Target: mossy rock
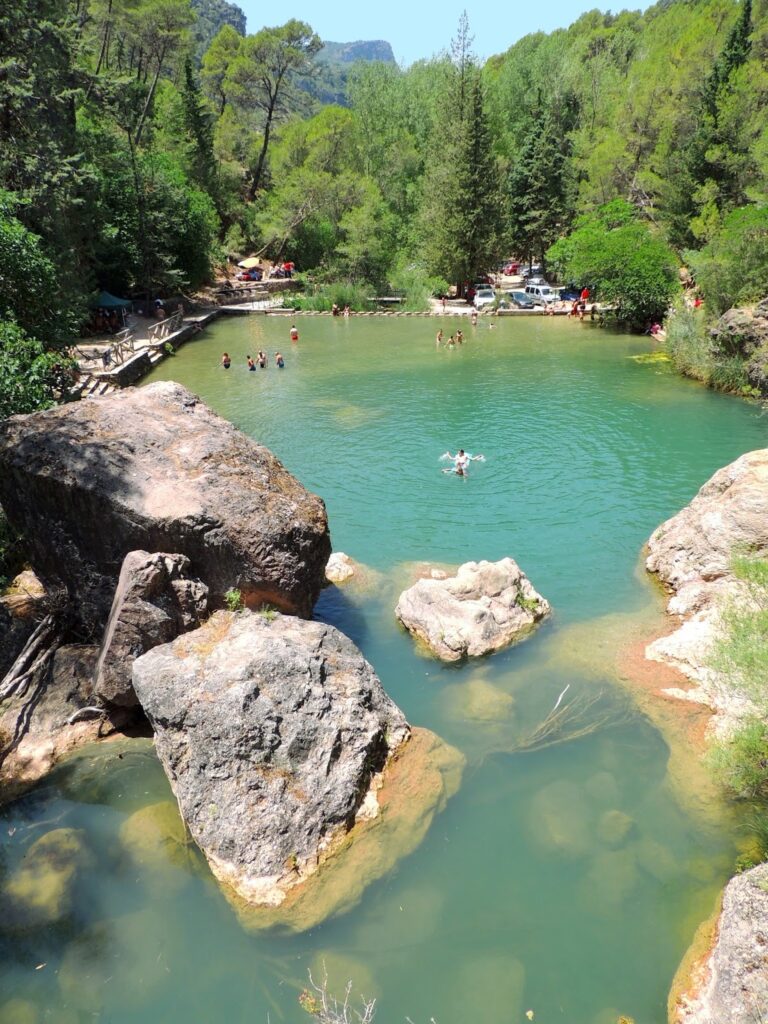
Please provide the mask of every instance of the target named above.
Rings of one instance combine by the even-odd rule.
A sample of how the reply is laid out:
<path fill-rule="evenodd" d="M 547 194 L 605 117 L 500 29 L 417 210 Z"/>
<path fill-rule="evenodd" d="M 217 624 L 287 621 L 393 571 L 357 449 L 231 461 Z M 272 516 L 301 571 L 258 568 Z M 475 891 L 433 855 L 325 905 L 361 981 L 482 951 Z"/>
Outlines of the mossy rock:
<path fill-rule="evenodd" d="M 191 842 L 177 806 L 173 801 L 163 801 L 146 806 L 135 812 L 122 823 L 119 832 L 120 842 L 137 865 L 153 867 L 165 866 L 188 867 Z"/>
<path fill-rule="evenodd" d="M 634 828 L 635 823 L 633 818 L 620 810 L 614 809 L 605 812 L 598 821 L 597 834 L 601 842 L 610 847 L 619 847 L 623 845 Z"/>
<path fill-rule="evenodd" d="M 530 829 L 536 842 L 541 846 L 568 856 L 576 857 L 585 856 L 592 844 L 588 822 L 589 818 L 588 808 L 579 786 L 567 780 L 559 780 L 548 785 L 537 792 L 533 798 L 529 817 Z"/>
<path fill-rule="evenodd" d="M 445 698 L 448 712 L 452 718 L 463 721 L 468 720 L 474 723 L 483 724 L 508 721 L 511 716 L 515 701 L 514 697 L 482 678 L 475 678 L 463 683 L 453 684 L 446 687 Z"/>
<path fill-rule="evenodd" d="M 51 925 L 63 921 L 71 914 L 74 904 L 74 891 L 78 873 L 92 864 L 92 857 L 84 842 L 82 831 L 63 827 L 47 833 L 32 844 L 19 865 L 10 875 L 4 887 L 0 919 L 4 928 L 16 931 Z"/>
<path fill-rule="evenodd" d="M 13 999 L 0 1006 L 0 1024 L 41 1024 L 42 1018 L 40 1011 L 36 1005 L 26 1000 L 20 999 Z"/>

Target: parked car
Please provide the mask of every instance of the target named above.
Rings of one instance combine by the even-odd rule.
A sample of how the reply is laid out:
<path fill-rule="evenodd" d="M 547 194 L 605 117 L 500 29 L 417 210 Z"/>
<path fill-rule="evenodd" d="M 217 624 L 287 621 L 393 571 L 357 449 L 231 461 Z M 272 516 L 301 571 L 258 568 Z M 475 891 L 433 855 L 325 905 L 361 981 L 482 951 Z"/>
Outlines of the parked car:
<path fill-rule="evenodd" d="M 478 285 L 475 290 L 473 302 L 476 309 L 481 309 L 494 304 L 496 297 L 492 288 L 486 285 Z"/>
<path fill-rule="evenodd" d="M 523 277 L 529 280 L 535 277 L 539 277 L 543 275 L 543 268 L 541 264 L 535 263 L 527 266 L 524 265 L 521 271 Z"/>
<path fill-rule="evenodd" d="M 531 297 L 522 290 L 509 290 L 504 293 L 509 303 L 516 308 L 527 309 L 533 309 L 535 304 Z"/>
<path fill-rule="evenodd" d="M 529 283 L 525 288 L 525 294 L 537 305 L 549 305 L 559 300 L 559 294 L 547 284 L 535 285 Z"/>
<path fill-rule="evenodd" d="M 502 271 L 505 276 L 517 276 L 520 272 L 520 264 L 516 261 L 509 261 L 502 269 Z"/>
<path fill-rule="evenodd" d="M 546 279 L 540 275 L 534 275 L 526 279 L 526 285 L 546 285 L 547 283 Z"/>
<path fill-rule="evenodd" d="M 582 289 L 572 284 L 559 289 L 559 292 L 561 300 L 571 302 L 580 299 Z"/>

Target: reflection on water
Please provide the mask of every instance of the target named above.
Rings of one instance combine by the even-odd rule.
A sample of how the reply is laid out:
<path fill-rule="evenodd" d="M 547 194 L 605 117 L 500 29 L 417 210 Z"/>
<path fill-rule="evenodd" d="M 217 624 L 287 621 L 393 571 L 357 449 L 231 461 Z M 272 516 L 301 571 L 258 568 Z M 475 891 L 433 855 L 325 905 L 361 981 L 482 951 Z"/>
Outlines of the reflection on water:
<path fill-rule="evenodd" d="M 678 380 L 662 365 L 628 359 L 649 349 L 648 342 L 557 320 L 502 321 L 494 332 L 481 323 L 459 352 L 434 351 L 434 320 L 308 320 L 288 352 L 286 321 L 258 317 L 221 322 L 160 367 L 155 376 L 177 378 L 274 452 L 328 503 L 334 544 L 382 575 L 322 593 L 316 615 L 339 626 L 357 642 L 407 716 L 461 750 L 468 762 L 462 785 L 415 851 L 367 889 L 357 906 L 300 935 L 246 932 L 182 830 L 171 792 L 148 742 L 108 744 L 66 764 L 32 794 L 0 812 L 1 899 L 15 901 L 16 915 L 0 914 L 0 1023 L 210 1024 L 300 1021 L 299 992 L 323 967 L 337 992 L 351 976 L 355 992 L 380 999 L 380 1020 L 459 1024 L 521 1021 L 530 1008 L 538 1021 L 613 1024 L 620 1012 L 646 1024 L 662 1024 L 671 975 L 698 923 L 708 915 L 733 859 L 732 832 L 692 760 L 673 752 L 643 713 L 630 710 L 615 675 L 615 648 L 651 597 L 636 575 L 637 553 L 652 528 L 687 501 L 714 469 L 766 441 L 759 410 Z M 397 594 L 420 559 L 449 563 L 513 555 L 554 607 L 554 620 L 518 647 L 471 664 L 446 666 L 420 655 L 392 616 Z M 603 725 L 576 741 L 518 754 L 520 742 L 547 717 L 567 684 L 569 698 L 593 699 Z M 459 446 L 486 454 L 465 482 L 440 474 L 439 454 Z M 287 370 L 248 374 L 244 356 L 254 347 L 284 348 Z M 48 898 L 17 919 L 38 878 Z M 225 347 L 235 359 L 229 374 L 218 371 L 218 355 Z"/>

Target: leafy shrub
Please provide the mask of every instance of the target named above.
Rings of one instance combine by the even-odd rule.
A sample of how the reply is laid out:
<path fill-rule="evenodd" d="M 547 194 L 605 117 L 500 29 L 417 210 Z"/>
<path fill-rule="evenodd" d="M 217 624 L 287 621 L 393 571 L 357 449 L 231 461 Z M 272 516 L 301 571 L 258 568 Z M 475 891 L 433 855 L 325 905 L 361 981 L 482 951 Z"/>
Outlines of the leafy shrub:
<path fill-rule="evenodd" d="M 746 206 L 735 210 L 725 217 L 721 226 L 704 248 L 697 252 L 687 252 L 685 256 L 710 307 L 720 313 L 735 305 L 748 304 L 768 295 L 768 207 Z"/>
<path fill-rule="evenodd" d="M 375 309 L 375 304 L 371 300 L 372 287 L 364 286 L 348 281 L 341 281 L 335 284 L 317 285 L 306 292 L 292 299 L 292 303 L 297 310 L 330 311 L 335 303 L 341 310 L 348 304 L 353 311 L 365 311 Z"/>
<path fill-rule="evenodd" d="M 768 799 L 768 724 L 757 716 L 746 720 L 742 727 L 727 740 L 720 742 L 714 747 L 709 756 L 711 766 L 716 777 L 735 797 L 746 799 Z"/>
<path fill-rule="evenodd" d="M 244 603 L 241 591 L 236 588 L 230 588 L 225 594 L 225 604 L 228 611 L 233 612 L 241 611 L 244 606 Z"/>
<path fill-rule="evenodd" d="M 679 300 L 666 322 L 666 348 L 676 369 L 684 375 L 709 383 L 713 368 L 714 360 L 705 317 L 702 311 L 690 309 Z"/>
<path fill-rule="evenodd" d="M 710 660 L 713 669 L 729 681 L 731 685 L 754 701 L 761 710 L 768 711 L 768 560 L 748 555 L 740 555 L 733 559 L 733 572 L 745 585 L 749 596 L 749 600 L 729 604 L 722 613 L 722 632 L 714 647 Z"/>
<path fill-rule="evenodd" d="M 573 232 L 553 245 L 546 254 L 547 262 L 566 280 L 579 281 L 592 287 L 595 297 L 601 301 L 615 304 L 618 320 L 633 324 L 645 324 L 663 317 L 679 287 L 673 252 L 648 224 L 640 220 L 633 206 L 623 200 L 615 200 L 578 219 Z"/>

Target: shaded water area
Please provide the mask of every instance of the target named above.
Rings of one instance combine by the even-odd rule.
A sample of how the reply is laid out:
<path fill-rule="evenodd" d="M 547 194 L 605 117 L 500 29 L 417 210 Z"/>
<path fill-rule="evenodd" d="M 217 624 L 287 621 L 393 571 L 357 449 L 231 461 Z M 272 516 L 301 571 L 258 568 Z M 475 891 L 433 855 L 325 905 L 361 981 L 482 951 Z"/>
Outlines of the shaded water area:
<path fill-rule="evenodd" d="M 0 814 L 0 869 L 7 895 L 32 844 L 51 829 L 77 828 L 90 860 L 68 893 L 72 907 L 57 923 L 10 930 L 0 914 L 0 1021 L 271 1023 L 307 1019 L 296 1001 L 308 972 L 325 962 L 333 990 L 353 979 L 355 990 L 379 998 L 382 1023 L 515 1024 L 532 1008 L 539 1023 L 613 1024 L 620 1012 L 643 1024 L 662 1024 L 671 974 L 733 865 L 738 830 L 724 808 L 697 800 L 669 778 L 666 740 L 628 701 L 612 672 L 617 613 L 655 614 L 659 599 L 637 571 L 639 550 L 654 526 L 685 504 L 715 469 L 767 440 L 761 407 L 712 393 L 676 377 L 663 365 L 631 359 L 650 350 L 650 341 L 560 320 L 522 318 L 465 328 L 467 343 L 455 351 L 435 350 L 436 319 L 299 319 L 299 345 L 290 345 L 287 319 L 256 317 L 220 321 L 157 370 L 152 379 L 177 379 L 262 444 L 327 502 L 334 546 L 371 567 L 364 584 L 325 590 L 315 613 L 355 639 L 411 722 L 428 727 L 464 752 L 468 763 L 462 785 L 416 851 L 368 889 L 354 909 L 301 935 L 244 932 L 195 851 L 175 840 L 155 842 L 140 809 L 170 799 L 170 789 L 147 741 L 104 746 L 65 763 L 42 787 Z M 446 667 L 420 655 L 394 622 L 393 606 L 417 559 L 448 563 L 512 555 L 555 608 L 554 618 L 522 645 L 478 662 Z M 513 753 L 514 745 L 547 714 L 567 683 L 570 695 L 595 699 L 589 736 L 532 753 Z M 440 453 L 460 446 L 487 456 L 465 480 L 441 473 Z M 262 347 L 270 353 L 270 369 L 249 374 L 244 361 Z M 234 358 L 229 372 L 217 365 L 225 348 Z M 273 364 L 278 347 L 287 358 L 284 371 Z"/>

